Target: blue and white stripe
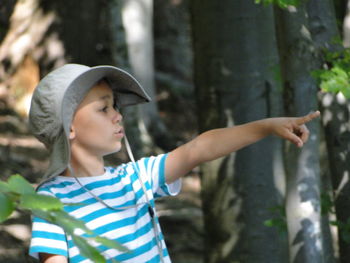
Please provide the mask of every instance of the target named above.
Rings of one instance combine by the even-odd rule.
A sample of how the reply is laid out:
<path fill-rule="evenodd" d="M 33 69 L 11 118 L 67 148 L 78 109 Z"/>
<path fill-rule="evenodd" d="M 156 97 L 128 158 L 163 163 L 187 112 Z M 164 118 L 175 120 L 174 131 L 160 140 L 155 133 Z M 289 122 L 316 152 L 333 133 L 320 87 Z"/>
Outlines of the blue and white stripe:
<path fill-rule="evenodd" d="M 97 234 L 117 241 L 130 249 L 132 253 L 124 253 L 98 244 L 94 244 L 106 258 L 112 258 L 122 262 L 136 263 L 145 262 L 160 262 L 156 239 L 153 229 L 151 217 L 148 212 L 148 204 L 136 171 L 140 171 L 149 199 L 154 207 L 154 198 L 169 195 L 174 195 L 179 192 L 181 185 L 180 181 L 167 185 L 165 181 L 165 165 L 166 155 L 160 155 L 156 157 L 143 158 L 135 163 L 128 163 L 114 168 L 106 166 L 104 174 L 99 176 L 79 178 L 80 182 L 95 195 L 114 208 L 120 209 L 120 211 L 113 210 L 100 203 L 77 182 L 75 178 L 59 176 L 42 185 L 38 193 L 58 197 L 64 203 L 82 203 L 76 206 L 65 206 L 65 211 L 71 215 L 85 222 L 86 226 Z M 70 237 L 65 234 L 62 228 L 47 222 L 39 218 L 33 218 L 32 240 L 30 246 L 30 254 L 37 258 L 39 253 L 47 253 L 63 255 L 69 258 L 69 262 L 73 263 L 92 262 L 82 256 Z M 157 224 L 160 234 L 159 238 L 163 246 L 163 254 L 165 262 L 171 262 L 168 253 L 157 219 Z"/>

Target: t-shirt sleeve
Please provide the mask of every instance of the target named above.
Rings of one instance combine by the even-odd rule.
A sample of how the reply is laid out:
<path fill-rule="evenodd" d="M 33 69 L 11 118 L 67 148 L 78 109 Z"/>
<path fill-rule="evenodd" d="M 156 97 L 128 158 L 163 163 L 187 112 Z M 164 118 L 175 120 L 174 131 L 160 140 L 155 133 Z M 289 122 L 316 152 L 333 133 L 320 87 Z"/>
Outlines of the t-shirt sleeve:
<path fill-rule="evenodd" d="M 40 218 L 34 216 L 32 220 L 32 235 L 29 250 L 29 254 L 34 257 L 38 258 L 39 253 L 46 253 L 66 256 L 67 258 L 68 253 L 66 237 L 64 230 L 60 227 L 54 224 L 52 224 L 47 221 Z M 46 192 L 39 192 L 37 193 L 48 195 L 52 195 Z"/>
<path fill-rule="evenodd" d="M 176 195 L 180 192 L 181 188 L 181 179 L 179 179 L 170 184 L 166 184 L 165 167 L 166 159 L 168 156 L 168 154 L 161 154 L 161 155 L 144 158 L 138 161 L 137 164 L 141 174 L 142 179 L 145 183 L 146 181 L 150 184 L 155 198 L 159 197 L 172 195 Z"/>

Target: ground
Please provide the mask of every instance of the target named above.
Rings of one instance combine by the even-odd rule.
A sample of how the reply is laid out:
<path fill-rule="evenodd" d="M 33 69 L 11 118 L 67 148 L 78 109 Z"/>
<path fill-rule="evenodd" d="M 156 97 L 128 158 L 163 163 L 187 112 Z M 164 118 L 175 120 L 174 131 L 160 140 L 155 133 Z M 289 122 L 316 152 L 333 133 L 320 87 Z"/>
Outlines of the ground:
<path fill-rule="evenodd" d="M 200 185 L 198 175 L 195 171 L 183 179 L 183 188 L 181 193 L 175 197 L 163 198 L 157 202 L 157 209 L 161 224 L 173 263 L 198 263 L 202 262 L 201 257 L 203 250 L 202 238 L 203 232 L 203 228 L 201 207 L 199 195 Z M 37 183 L 42 173 L 48 165 L 47 152 L 41 143 L 36 140 L 28 131 L 26 119 L 20 117 L 10 110 L 0 109 L 0 168 L 1 170 L 0 179 L 5 180 L 10 176 L 17 173 L 22 175 L 29 180 L 33 184 Z M 0 224 L 0 262 L 13 263 L 38 262 L 27 255 L 30 234 L 30 215 L 21 211 L 16 211 L 10 219 Z"/>

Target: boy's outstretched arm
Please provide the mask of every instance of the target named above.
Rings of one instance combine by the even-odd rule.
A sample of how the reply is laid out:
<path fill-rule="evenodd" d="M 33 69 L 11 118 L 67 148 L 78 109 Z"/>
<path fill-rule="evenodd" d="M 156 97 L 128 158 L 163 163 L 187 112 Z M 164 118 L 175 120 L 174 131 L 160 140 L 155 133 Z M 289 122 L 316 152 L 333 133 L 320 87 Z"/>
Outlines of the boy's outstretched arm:
<path fill-rule="evenodd" d="M 166 182 L 170 183 L 183 176 L 200 164 L 204 162 L 213 160 L 238 150 L 248 145 L 258 141 L 270 135 L 276 135 L 290 141 L 299 147 L 302 147 L 304 143 L 308 140 L 309 132 L 305 125 L 307 123 L 320 115 L 319 110 L 302 117 L 290 118 L 285 117 L 277 118 L 268 118 L 228 128 L 216 129 L 205 132 L 201 134 L 189 142 L 177 148 L 170 153 L 167 159 L 165 167 L 166 178 Z"/>

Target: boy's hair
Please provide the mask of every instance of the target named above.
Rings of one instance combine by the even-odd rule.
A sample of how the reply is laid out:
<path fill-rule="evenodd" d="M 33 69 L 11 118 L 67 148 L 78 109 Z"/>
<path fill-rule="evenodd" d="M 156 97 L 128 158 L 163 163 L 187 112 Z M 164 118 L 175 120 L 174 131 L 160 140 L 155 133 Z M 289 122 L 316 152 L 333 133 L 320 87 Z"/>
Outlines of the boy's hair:
<path fill-rule="evenodd" d="M 33 94 L 29 116 L 29 126 L 32 132 L 39 141 L 43 142 L 50 152 L 50 164 L 44 176 L 45 181 L 64 172 L 68 165 L 70 160 L 70 153 L 69 132 L 73 116 L 78 106 L 91 88 L 99 81 L 106 81 L 113 91 L 116 103 L 115 107 L 119 108 L 140 103 L 149 102 L 150 98 L 135 78 L 128 73 L 118 68 L 111 66 L 100 66 L 92 67 L 76 64 L 68 64 L 53 71 L 41 80 Z"/>

